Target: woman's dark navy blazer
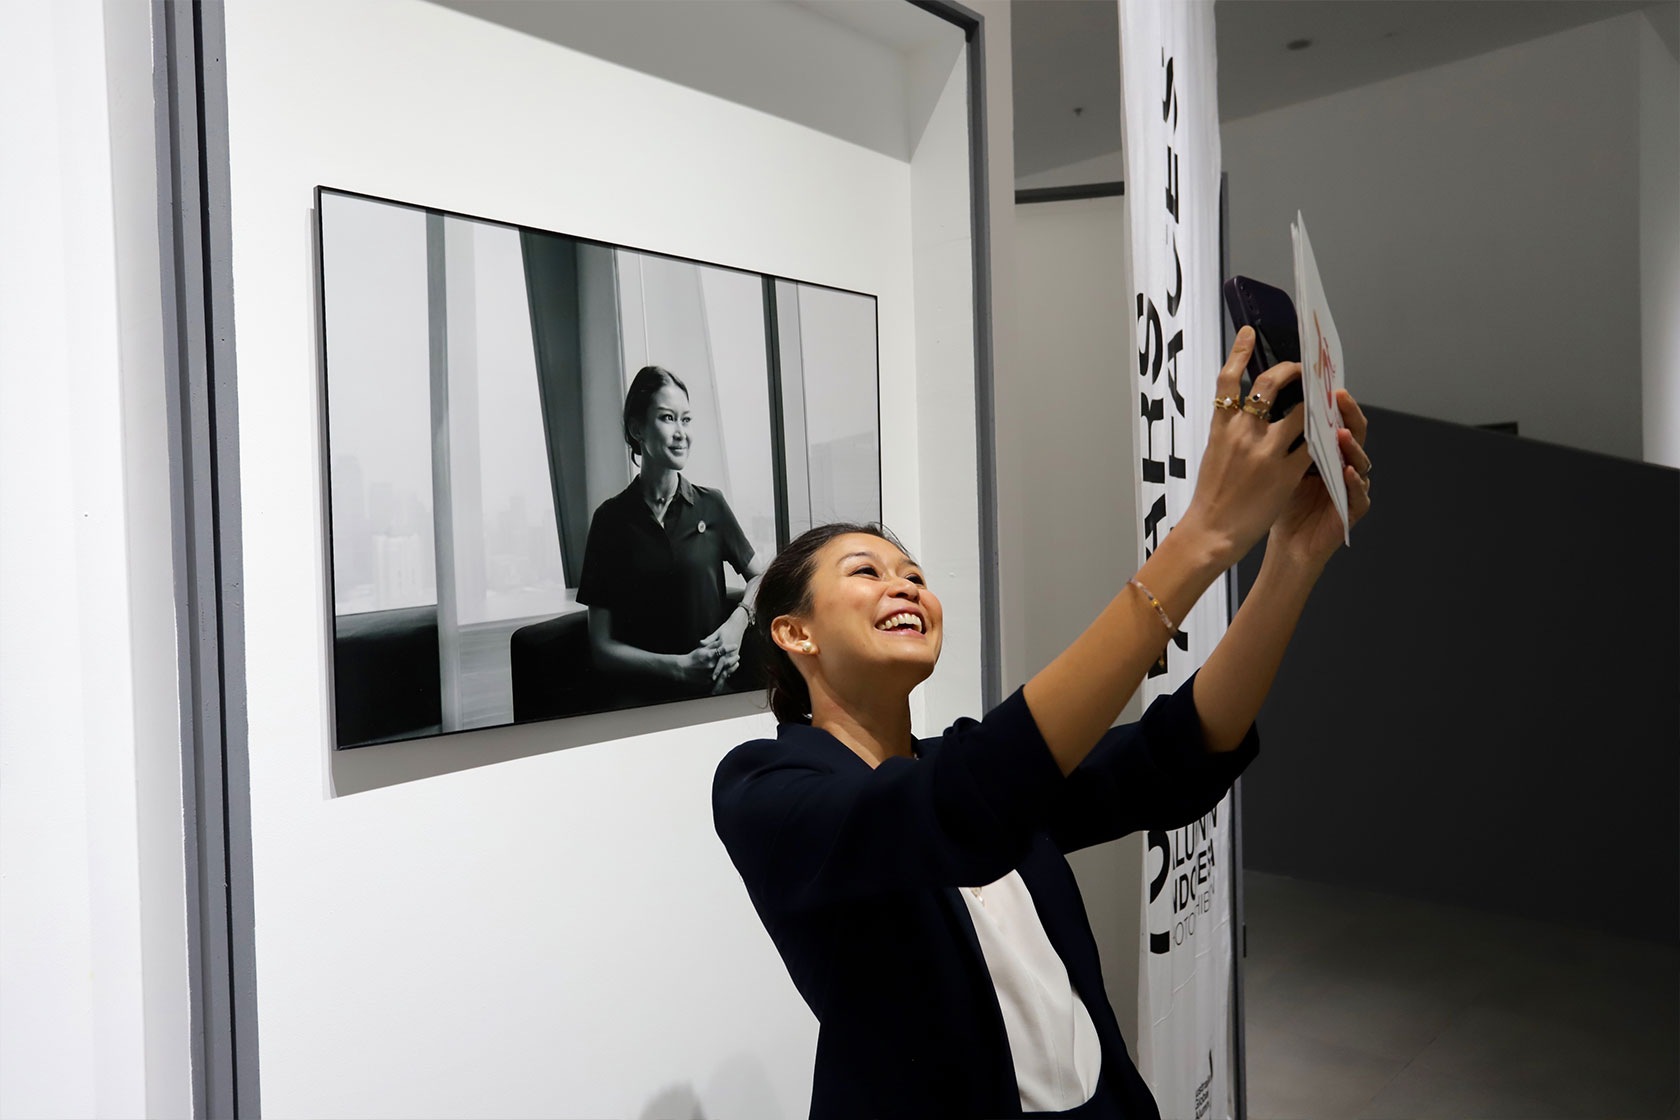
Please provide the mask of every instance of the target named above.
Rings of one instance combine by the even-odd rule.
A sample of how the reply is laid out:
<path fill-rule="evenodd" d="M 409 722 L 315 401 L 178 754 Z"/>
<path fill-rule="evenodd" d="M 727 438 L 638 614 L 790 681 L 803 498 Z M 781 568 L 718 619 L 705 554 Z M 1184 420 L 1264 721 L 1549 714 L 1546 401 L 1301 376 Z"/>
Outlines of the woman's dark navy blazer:
<path fill-rule="evenodd" d="M 1102 1080 L 1119 1105 L 1104 1115 L 1159 1120 L 1157 1104 L 1130 1060 L 1103 985 L 1095 942 L 1065 853 L 1142 830 L 1168 830 L 1193 823 L 1212 809 L 1259 750 L 1253 725 L 1235 751 L 1207 751 L 1192 695 L 1194 674 L 1180 688 L 1153 701 L 1139 722 L 1110 729 L 1071 775 L 1062 775 L 1019 688 L 981 720 L 963 717 L 938 737 L 917 740 L 917 758 L 891 758 L 874 768 L 827 732 L 802 724 L 779 724 L 776 738 L 747 742 L 731 750 L 717 767 L 713 788 L 714 824 L 796 986 L 820 1022 L 810 1115 L 813 1119 L 879 1117 L 1018 1117 L 1022 1115 L 1006 1033 L 992 981 L 959 888 L 987 884 L 1017 869 L 1033 897 L 1044 929 L 1097 1027 L 1103 1053 Z"/>

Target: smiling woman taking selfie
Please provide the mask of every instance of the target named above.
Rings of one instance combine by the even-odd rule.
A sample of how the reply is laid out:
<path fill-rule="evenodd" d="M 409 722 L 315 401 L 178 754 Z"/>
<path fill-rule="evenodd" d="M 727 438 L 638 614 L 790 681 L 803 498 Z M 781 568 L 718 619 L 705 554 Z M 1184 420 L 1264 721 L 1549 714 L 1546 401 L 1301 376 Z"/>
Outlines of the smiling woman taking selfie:
<path fill-rule="evenodd" d="M 1130 1060 L 1101 981 L 1096 944 L 1064 854 L 1140 830 L 1182 827 L 1211 810 L 1259 750 L 1253 723 L 1312 585 L 1343 538 L 1340 520 L 1301 445 L 1304 408 L 1268 424 L 1268 402 L 1301 371 L 1297 362 L 1275 366 L 1257 379 L 1247 405 L 1235 404 L 1254 336 L 1245 328 L 1218 378 L 1219 396 L 1191 505 L 1151 557 L 1074 643 L 980 720 L 963 718 L 932 739 L 913 736 L 908 696 L 935 668 L 943 637 L 942 606 L 919 566 L 880 525 L 828 525 L 807 532 L 778 554 L 759 584 L 753 623 L 771 649 L 769 694 L 778 736 L 739 745 L 720 762 L 713 784 L 714 824 L 795 984 L 819 1020 L 811 1117 L 1159 1117 L 1155 1101 Z M 1182 619 L 1206 589 L 1269 531 L 1265 563 L 1243 606 L 1204 665 L 1174 693 L 1155 700 L 1137 723 L 1111 727 Z M 1339 437 L 1354 520 L 1370 509 L 1365 418 L 1345 391 L 1336 401 L 1348 426 Z"/>

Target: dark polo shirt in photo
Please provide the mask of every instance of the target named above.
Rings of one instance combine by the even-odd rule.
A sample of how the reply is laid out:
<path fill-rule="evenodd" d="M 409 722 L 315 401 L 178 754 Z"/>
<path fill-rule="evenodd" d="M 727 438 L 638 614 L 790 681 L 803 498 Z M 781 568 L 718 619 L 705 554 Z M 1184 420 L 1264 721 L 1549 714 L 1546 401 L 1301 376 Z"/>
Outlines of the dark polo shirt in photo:
<path fill-rule="evenodd" d="M 654 653 L 687 654 L 724 621 L 730 611 L 722 565 L 727 560 L 745 579 L 754 550 L 720 492 L 679 477 L 677 490 L 661 524 L 643 500 L 638 479 L 599 506 L 591 520 L 576 598 L 579 603 L 611 611 L 613 638 Z"/>

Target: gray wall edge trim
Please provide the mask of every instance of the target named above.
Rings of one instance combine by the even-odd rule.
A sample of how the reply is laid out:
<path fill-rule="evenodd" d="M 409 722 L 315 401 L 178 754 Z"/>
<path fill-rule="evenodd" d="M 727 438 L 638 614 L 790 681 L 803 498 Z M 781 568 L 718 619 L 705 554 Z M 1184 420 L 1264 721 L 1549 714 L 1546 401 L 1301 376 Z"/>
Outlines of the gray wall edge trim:
<path fill-rule="evenodd" d="M 243 619 L 237 399 L 234 360 L 226 92 L 222 7 L 211 0 L 156 0 L 152 6 L 159 190 L 159 223 L 171 453 L 172 527 L 180 643 L 183 777 L 187 851 L 194 1116 L 256 1118 L 260 1113 Z"/>
<path fill-rule="evenodd" d="M 186 880 L 191 1099 L 194 1118 L 209 1116 L 209 1088 L 231 1080 L 231 1054 L 222 1052 L 231 1033 L 217 1028 L 227 1020 L 226 950 L 225 919 L 219 893 L 204 890 L 205 868 L 222 866 L 220 798 L 201 808 L 201 789 L 221 787 L 219 744 L 213 739 L 207 752 L 199 703 L 203 646 L 196 623 L 195 536 L 192 518 L 191 392 L 184 373 L 187 365 L 189 262 L 183 259 L 183 244 L 197 239 L 185 226 L 196 223 L 196 99 L 190 77 L 183 92 L 176 62 L 193 56 L 191 21 L 180 21 L 181 9 L 169 0 L 154 0 L 151 6 L 154 114 L 158 184 L 158 219 L 165 358 L 165 393 L 170 482 L 171 545 L 177 641 L 184 849 Z"/>
<path fill-rule="evenodd" d="M 991 223 L 984 17 L 954 0 L 906 0 L 913 5 L 959 27 L 967 39 L 971 235 L 973 248 L 973 293 L 979 580 L 981 619 L 981 691 L 983 708 L 989 710 L 1003 699 L 1001 616 L 997 495 L 995 397 L 991 266 Z"/>
<path fill-rule="evenodd" d="M 1018 205 L 1124 196 L 1124 181 L 1117 181 L 1035 188 L 1018 188 L 1015 192 L 1015 201 Z"/>
<path fill-rule="evenodd" d="M 231 234 L 231 190 L 223 2 L 200 0 L 198 70 L 210 326 L 211 399 L 214 409 L 218 597 L 221 616 L 224 788 L 235 1048 L 236 1115 L 242 1118 L 260 1117 L 252 843 L 246 681 L 237 388 Z"/>

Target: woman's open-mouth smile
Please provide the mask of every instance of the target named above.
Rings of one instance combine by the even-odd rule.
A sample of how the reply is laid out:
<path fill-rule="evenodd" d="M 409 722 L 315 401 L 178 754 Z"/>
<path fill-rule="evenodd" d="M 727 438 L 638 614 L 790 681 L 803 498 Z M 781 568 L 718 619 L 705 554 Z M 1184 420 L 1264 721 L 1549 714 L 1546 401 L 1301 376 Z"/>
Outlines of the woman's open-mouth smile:
<path fill-rule="evenodd" d="M 877 623 L 875 628 L 879 631 L 893 635 L 920 638 L 924 636 L 925 621 L 919 612 L 906 610 L 896 613 Z"/>

